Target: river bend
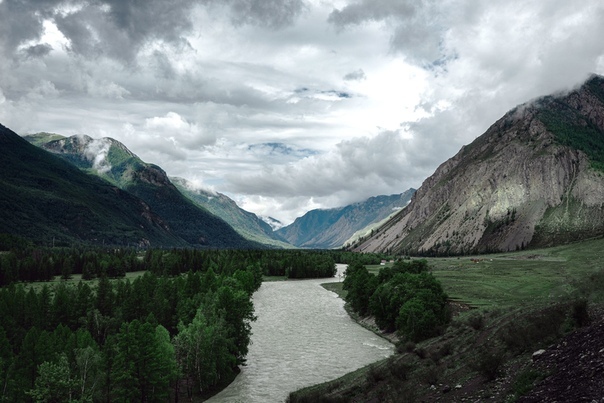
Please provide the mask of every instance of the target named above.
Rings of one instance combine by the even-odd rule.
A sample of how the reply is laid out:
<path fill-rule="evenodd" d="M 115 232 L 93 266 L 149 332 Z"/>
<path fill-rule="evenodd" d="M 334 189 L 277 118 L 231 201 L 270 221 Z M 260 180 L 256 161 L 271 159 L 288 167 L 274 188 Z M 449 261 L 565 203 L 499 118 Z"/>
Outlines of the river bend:
<path fill-rule="evenodd" d="M 283 402 L 290 392 L 304 387 L 334 379 L 354 370 L 391 355 L 393 351 L 393 345 L 360 326 L 349 317 L 343 307 L 344 303 L 335 293 L 326 290 L 319 285 L 326 282 L 340 281 L 339 275 L 332 279 L 296 280 L 263 283 L 253 297 L 257 321 L 252 323 L 252 341 L 247 358 L 247 364 L 231 385 L 207 401 L 210 402 L 239 402 L 252 403 Z M 338 275 L 345 269 L 345 265 L 338 265 Z"/>

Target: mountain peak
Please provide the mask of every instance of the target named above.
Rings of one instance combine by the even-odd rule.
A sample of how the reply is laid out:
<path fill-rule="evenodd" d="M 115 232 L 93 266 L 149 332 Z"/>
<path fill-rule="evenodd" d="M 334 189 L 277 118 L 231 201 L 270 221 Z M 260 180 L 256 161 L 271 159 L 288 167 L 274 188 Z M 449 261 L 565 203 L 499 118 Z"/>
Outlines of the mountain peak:
<path fill-rule="evenodd" d="M 356 247 L 360 251 L 395 251 L 401 253 L 441 254 L 515 250 L 529 246 L 544 246 L 599 235 L 604 231 L 604 210 L 601 202 L 604 192 L 604 77 L 592 76 L 578 89 L 562 94 L 543 97 L 514 108 L 491 126 L 486 132 L 438 167 L 434 174 L 425 180 L 409 206 L 380 229 L 379 233 Z"/>

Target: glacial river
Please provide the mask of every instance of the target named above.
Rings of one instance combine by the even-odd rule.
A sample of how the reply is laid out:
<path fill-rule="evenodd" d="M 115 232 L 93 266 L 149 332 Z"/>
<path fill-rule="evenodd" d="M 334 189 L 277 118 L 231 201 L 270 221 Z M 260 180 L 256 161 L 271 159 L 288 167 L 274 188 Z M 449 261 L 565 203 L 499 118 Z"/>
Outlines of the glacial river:
<path fill-rule="evenodd" d="M 271 282 L 264 282 L 253 298 L 257 320 L 252 323 L 252 341 L 247 358 L 248 363 L 234 381 L 227 388 L 207 401 L 212 402 L 239 402 L 252 403 L 283 402 L 292 391 L 311 385 L 334 379 L 354 370 L 389 356 L 393 353 L 393 345 L 357 324 L 350 319 L 343 307 L 344 303 L 337 295 L 320 287 L 322 283 L 340 281 L 339 276 L 329 279 Z M 345 265 L 338 265 L 338 275 L 344 271 Z"/>

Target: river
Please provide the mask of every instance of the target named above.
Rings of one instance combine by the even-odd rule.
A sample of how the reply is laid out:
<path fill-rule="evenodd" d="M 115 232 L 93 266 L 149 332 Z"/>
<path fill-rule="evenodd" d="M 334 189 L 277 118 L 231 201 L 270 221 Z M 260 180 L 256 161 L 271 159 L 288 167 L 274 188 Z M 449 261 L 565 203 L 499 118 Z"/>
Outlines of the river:
<path fill-rule="evenodd" d="M 389 356 L 393 353 L 393 345 L 357 324 L 351 319 L 343 308 L 344 302 L 334 293 L 326 290 L 319 284 L 341 280 L 339 276 L 345 269 L 345 265 L 338 265 L 338 275 L 333 279 L 297 280 L 264 283 L 253 296 L 257 320 L 252 323 L 252 339 L 247 358 L 247 364 L 238 376 L 227 388 L 207 401 L 212 402 L 241 402 L 252 403 L 283 402 L 291 392 L 300 388 L 334 379 L 361 367 Z"/>

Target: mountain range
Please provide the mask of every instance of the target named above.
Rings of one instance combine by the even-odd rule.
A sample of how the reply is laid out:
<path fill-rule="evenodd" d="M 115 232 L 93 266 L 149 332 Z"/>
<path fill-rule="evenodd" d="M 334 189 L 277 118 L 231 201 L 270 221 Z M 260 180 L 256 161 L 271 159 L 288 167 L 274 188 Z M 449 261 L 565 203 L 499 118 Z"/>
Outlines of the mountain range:
<path fill-rule="evenodd" d="M 371 236 L 354 244 L 351 249 L 362 252 L 388 251 L 393 253 L 439 255 L 507 251 L 531 247 L 549 246 L 604 235 L 604 77 L 593 75 L 579 88 L 566 93 L 543 97 L 517 107 L 507 113 L 480 136 L 439 167 L 419 188 L 408 206 L 389 220 Z"/>
<path fill-rule="evenodd" d="M 197 239 L 192 238 L 201 221 L 208 221 L 208 213 L 223 220 L 245 239 L 272 247 L 332 248 L 341 247 L 355 232 L 363 230 L 366 226 L 379 221 L 406 205 L 414 191 L 413 189 L 398 195 L 372 197 L 360 203 L 327 210 L 312 210 L 285 228 L 272 218 L 271 225 L 255 215 L 238 207 L 236 203 L 224 194 L 197 188 L 184 178 L 171 178 L 158 166 L 144 162 L 119 141 L 109 138 L 94 139 L 85 135 L 79 135 L 67 137 L 51 133 L 38 133 L 23 137 L 33 144 L 62 158 L 86 172 L 99 176 L 120 188 L 140 198 L 162 217 L 173 230 L 189 244 L 203 244 L 208 236 Z M 224 238 L 223 246 L 229 245 Z M 276 232 L 273 226 L 280 227 Z"/>
<path fill-rule="evenodd" d="M 317 209 L 309 211 L 301 217 L 297 218 L 293 223 L 275 231 L 289 242 L 298 247 L 320 249 L 340 248 L 357 232 L 361 231 L 368 226 L 385 218 L 404 207 L 408 204 L 416 189 L 409 189 L 403 193 L 387 196 L 380 196 L 372 197 L 364 201 L 342 207 L 329 209 Z"/>
<path fill-rule="evenodd" d="M 141 246 L 160 245 L 184 247 L 188 243 L 171 231 L 169 225 L 142 200 L 95 176 L 87 174 L 71 164 L 31 144 L 4 126 L 0 125 L 0 147 L 2 154 L 0 161 L 0 226 L 2 232 L 21 236 L 40 244 L 53 245 L 80 243 Z"/>
<path fill-rule="evenodd" d="M 267 245 L 283 248 L 292 248 L 291 244 L 287 242 L 274 232 L 272 227 L 266 222 L 255 214 L 242 209 L 237 205 L 235 201 L 223 194 L 218 192 L 213 192 L 195 187 L 193 184 L 185 179 L 173 177 L 171 180 L 181 193 L 200 206 L 206 209 L 213 214 L 223 219 L 239 233 L 246 238 Z"/>
<path fill-rule="evenodd" d="M 189 191 L 187 183 L 182 179 L 171 180 L 160 167 L 144 162 L 121 143 L 111 138 L 94 139 L 85 135 L 66 137 L 57 134 L 40 133 L 24 137 L 30 142 L 60 157 L 91 174 L 97 175 L 118 187 L 140 198 L 162 217 L 176 235 L 183 239 L 189 245 L 221 247 L 258 247 L 253 243 L 287 245 L 271 237 L 271 229 L 267 224 L 263 229 L 258 223 L 259 219 L 254 215 L 239 209 L 233 201 L 224 196 L 213 202 L 199 203 L 200 192 Z M 249 230 L 249 221 L 259 227 Z M 237 218 L 229 222 L 221 217 Z M 233 228 L 244 229 L 236 233 Z M 263 236 L 257 235 L 254 231 L 260 232 Z M 219 209 L 221 214 L 216 214 Z"/>

